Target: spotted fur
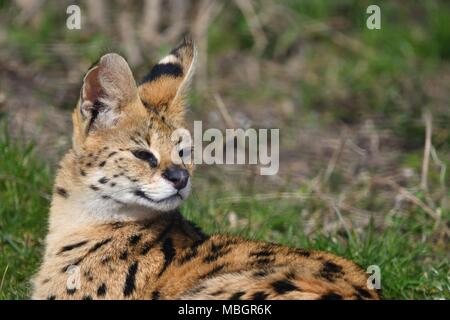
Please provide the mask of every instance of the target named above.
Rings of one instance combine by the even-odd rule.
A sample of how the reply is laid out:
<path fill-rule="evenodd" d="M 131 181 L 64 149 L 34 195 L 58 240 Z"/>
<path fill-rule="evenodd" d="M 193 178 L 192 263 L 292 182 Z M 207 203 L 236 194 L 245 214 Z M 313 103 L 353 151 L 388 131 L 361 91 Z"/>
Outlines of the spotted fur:
<path fill-rule="evenodd" d="M 185 164 L 179 165 L 176 170 L 183 170 L 183 183 L 169 182 L 167 172 L 175 166 L 171 153 L 177 142 L 170 139 L 173 130 L 184 126 L 185 93 L 194 68 L 195 48 L 191 40 L 186 39 L 156 65 L 138 87 L 125 60 L 117 54 L 107 54 L 91 67 L 84 78 L 79 101 L 73 113 L 74 132 L 73 147 L 62 160 L 57 175 L 50 213 L 45 253 L 39 270 L 33 279 L 33 299 L 155 299 L 254 299 L 378 299 L 378 294 L 366 286 L 367 274 L 352 262 L 325 252 L 291 248 L 274 244 L 221 235 L 207 236 L 194 224 L 183 218 L 176 209 L 189 194 L 193 166 Z"/>

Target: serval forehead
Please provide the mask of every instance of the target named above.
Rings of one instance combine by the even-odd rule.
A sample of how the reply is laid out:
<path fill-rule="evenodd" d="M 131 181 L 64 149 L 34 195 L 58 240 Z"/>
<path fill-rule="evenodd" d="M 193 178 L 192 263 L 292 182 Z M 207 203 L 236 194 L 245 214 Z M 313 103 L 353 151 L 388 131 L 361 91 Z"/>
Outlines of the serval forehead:
<path fill-rule="evenodd" d="M 120 128 L 117 128 L 116 133 L 123 138 L 129 140 L 133 141 L 137 143 L 138 142 L 133 140 L 140 140 L 144 139 L 149 145 L 151 142 L 162 141 L 166 141 L 171 139 L 172 134 L 177 128 L 168 121 L 164 115 L 161 115 L 155 112 L 151 112 L 148 117 L 142 118 L 130 118 L 129 121 Z M 114 131 L 113 134 L 114 137 Z"/>
<path fill-rule="evenodd" d="M 148 121 L 149 128 L 153 131 L 158 131 L 162 133 L 163 134 L 171 134 L 174 130 L 178 129 L 166 118 L 166 116 L 161 114 L 156 111 L 152 111 L 150 117 Z"/>

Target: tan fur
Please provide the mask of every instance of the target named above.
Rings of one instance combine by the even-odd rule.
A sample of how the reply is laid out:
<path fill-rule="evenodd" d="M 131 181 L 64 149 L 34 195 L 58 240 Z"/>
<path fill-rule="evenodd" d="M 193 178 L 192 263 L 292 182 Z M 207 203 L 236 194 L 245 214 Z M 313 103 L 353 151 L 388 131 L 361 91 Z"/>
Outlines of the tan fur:
<path fill-rule="evenodd" d="M 186 40 L 156 66 L 149 80 L 137 88 L 124 59 L 114 54 L 106 55 L 85 76 L 80 100 L 73 114 L 74 132 L 73 147 L 61 161 L 56 180 L 51 208 L 45 254 L 42 265 L 33 280 L 33 299 L 377 299 L 379 294 L 366 288 L 367 274 L 352 262 L 325 252 L 303 250 L 263 242 L 259 242 L 223 235 L 206 236 L 194 225 L 182 217 L 176 209 L 188 195 L 190 183 L 177 192 L 164 177 L 166 170 L 174 165 L 170 154 L 177 143 L 170 138 L 173 130 L 183 125 L 184 101 L 183 97 L 192 73 L 196 50 L 191 41 Z M 135 150 L 145 150 L 153 153 L 158 160 L 156 166 L 135 156 Z M 192 177 L 193 165 L 182 165 Z M 70 280 L 79 279 L 79 286 L 72 286 Z M 176 65 L 161 66 L 167 63 Z"/>

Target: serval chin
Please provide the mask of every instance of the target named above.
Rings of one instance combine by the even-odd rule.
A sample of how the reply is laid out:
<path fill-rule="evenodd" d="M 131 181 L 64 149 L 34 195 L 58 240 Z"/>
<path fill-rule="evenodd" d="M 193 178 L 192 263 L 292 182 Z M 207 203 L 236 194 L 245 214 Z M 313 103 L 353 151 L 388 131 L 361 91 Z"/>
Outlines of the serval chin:
<path fill-rule="evenodd" d="M 171 134 L 175 129 L 183 127 L 187 89 L 194 70 L 196 53 L 194 43 L 187 37 L 154 67 L 138 86 L 126 61 L 116 53 L 106 54 L 90 68 L 84 77 L 79 100 L 73 114 L 73 146 L 61 161 L 55 182 L 44 258 L 39 270 L 33 279 L 33 299 L 379 299 L 377 292 L 367 288 L 365 272 L 353 262 L 326 252 L 293 248 L 265 242 L 253 241 L 226 235 L 206 235 L 193 223 L 183 218 L 177 209 L 190 193 L 193 165 L 177 161 L 190 151 L 181 149 L 177 154 L 177 141 L 172 141 Z"/>

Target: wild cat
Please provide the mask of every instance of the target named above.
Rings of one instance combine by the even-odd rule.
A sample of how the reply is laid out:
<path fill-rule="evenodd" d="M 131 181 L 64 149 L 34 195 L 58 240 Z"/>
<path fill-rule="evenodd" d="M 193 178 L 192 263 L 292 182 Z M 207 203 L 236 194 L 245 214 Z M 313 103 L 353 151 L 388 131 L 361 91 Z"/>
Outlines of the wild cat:
<path fill-rule="evenodd" d="M 367 288 L 365 272 L 354 263 L 326 252 L 300 249 L 224 235 L 207 235 L 191 222 L 183 218 L 177 209 L 189 195 L 194 165 L 174 160 L 173 151 L 177 143 L 170 138 L 175 129 L 184 127 L 185 98 L 189 82 L 195 68 L 195 48 L 191 39 L 185 39 L 155 66 L 138 86 L 126 61 L 116 53 L 107 54 L 91 67 L 84 78 L 79 101 L 73 113 L 73 146 L 60 163 L 55 183 L 49 218 L 49 225 L 43 262 L 33 280 L 34 288 L 32 298 L 41 299 L 379 299 L 378 293 Z"/>

